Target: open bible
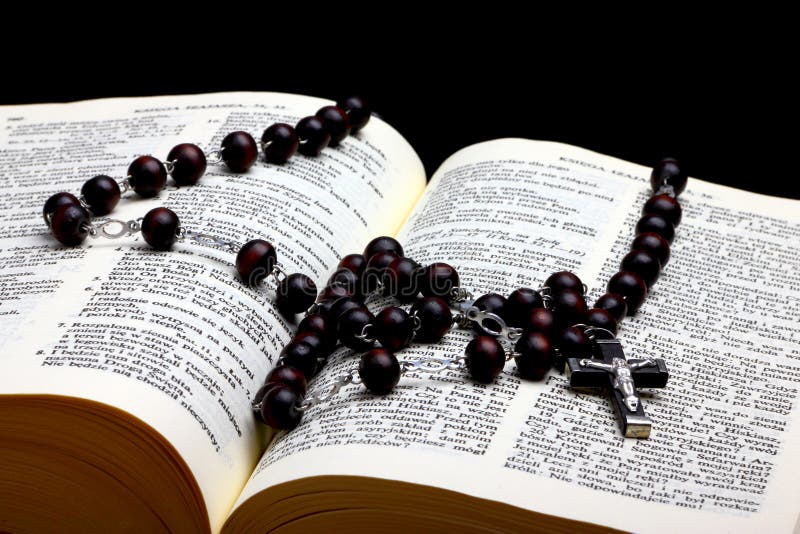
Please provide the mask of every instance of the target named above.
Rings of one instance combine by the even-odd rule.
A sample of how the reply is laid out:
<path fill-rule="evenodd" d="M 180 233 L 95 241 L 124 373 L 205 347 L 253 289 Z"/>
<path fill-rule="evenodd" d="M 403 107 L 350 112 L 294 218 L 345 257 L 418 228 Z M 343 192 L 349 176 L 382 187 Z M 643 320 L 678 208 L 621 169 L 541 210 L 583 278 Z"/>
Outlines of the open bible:
<path fill-rule="evenodd" d="M 143 153 L 163 158 L 174 144 L 190 141 L 212 151 L 228 131 L 245 130 L 256 135 L 273 122 L 293 123 L 328 103 L 317 98 L 273 93 L 227 93 L 0 108 L 0 530 L 234 532 L 339 528 L 580 531 L 601 528 L 642 531 L 793 531 L 800 515 L 800 238 L 800 203 L 692 180 L 680 199 L 684 212 L 669 263 L 638 313 L 623 321 L 618 335 L 629 357 L 664 358 L 671 374 L 666 388 L 640 391 L 654 430 L 646 441 L 623 438 L 606 397 L 570 389 L 566 377 L 553 369 L 541 383 L 520 380 L 511 362 L 493 385 L 476 384 L 458 371 L 406 374 L 394 392 L 381 398 L 351 385 L 329 402 L 308 411 L 298 429 L 274 434 L 255 420 L 249 403 L 296 326 L 276 311 L 269 295 L 237 281 L 231 253 L 212 244 L 177 243 L 169 253 L 151 250 L 138 235 L 115 240 L 89 239 L 77 249 L 59 246 L 41 221 L 41 205 L 55 191 L 77 192 L 84 180 L 101 173 L 121 178 L 132 158 Z M 376 235 L 396 235 L 416 262 L 450 262 L 475 295 L 539 286 L 552 271 L 571 270 L 589 285 L 588 302 L 600 295 L 628 249 L 639 210 L 650 193 L 647 168 L 564 144 L 505 138 L 468 147 L 449 157 L 427 184 L 423 165 L 408 143 L 386 123 L 374 117 L 364 130 L 316 158 L 298 156 L 282 167 L 261 162 L 242 175 L 212 165 L 196 187 L 169 188 L 153 199 L 123 199 L 111 217 L 128 221 L 162 204 L 178 213 L 183 227 L 241 242 L 260 237 L 274 244 L 284 271 L 308 273 L 321 288 L 343 255 L 359 251 Z M 414 344 L 397 355 L 400 361 L 461 355 L 472 334 L 454 328 L 437 345 Z M 308 389 L 321 392 L 358 365 L 351 350 L 338 349 Z"/>

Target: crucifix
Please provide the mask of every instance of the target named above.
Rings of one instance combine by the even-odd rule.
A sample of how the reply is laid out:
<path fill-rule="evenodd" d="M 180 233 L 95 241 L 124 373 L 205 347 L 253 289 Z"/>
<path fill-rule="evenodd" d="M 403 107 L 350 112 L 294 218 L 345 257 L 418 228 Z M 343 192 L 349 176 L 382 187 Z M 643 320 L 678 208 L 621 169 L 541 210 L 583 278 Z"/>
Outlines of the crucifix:
<path fill-rule="evenodd" d="M 645 415 L 641 401 L 636 391 L 637 387 L 659 388 L 665 387 L 669 376 L 664 360 L 649 358 L 627 360 L 618 339 L 596 339 L 596 344 L 600 357 L 588 359 L 567 358 L 565 368 L 571 386 L 577 388 L 604 387 L 608 389 L 611 396 L 611 400 L 618 417 L 620 427 L 625 437 L 644 438 L 649 436 L 652 424 L 650 418 Z"/>

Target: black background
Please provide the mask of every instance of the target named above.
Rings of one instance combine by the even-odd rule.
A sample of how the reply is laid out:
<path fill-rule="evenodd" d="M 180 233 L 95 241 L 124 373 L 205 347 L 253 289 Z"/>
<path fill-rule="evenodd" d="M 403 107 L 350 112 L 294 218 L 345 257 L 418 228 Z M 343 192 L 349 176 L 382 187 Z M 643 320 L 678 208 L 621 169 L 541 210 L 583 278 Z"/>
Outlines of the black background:
<path fill-rule="evenodd" d="M 3 104 L 66 101 L 113 96 L 131 96 L 241 90 L 294 92 L 333 99 L 350 94 L 361 94 L 370 100 L 375 110 L 406 137 L 424 161 L 429 176 L 447 156 L 463 146 L 493 138 L 513 136 L 565 142 L 650 166 L 662 156 L 677 157 L 691 176 L 766 194 L 800 198 L 794 145 L 796 114 L 789 64 L 772 54 L 767 57 L 743 44 L 738 49 L 727 45 L 675 53 L 669 43 L 659 50 L 644 50 L 635 38 L 611 50 L 584 44 L 574 54 L 555 54 L 556 45 L 521 42 L 445 42 L 434 49 L 410 51 L 402 42 L 389 50 L 353 40 L 340 45 L 347 51 L 337 54 L 321 48 L 297 48 L 297 43 L 267 38 L 214 44 L 209 53 L 173 39 L 155 43 L 147 39 L 132 44 L 126 37 L 91 36 L 59 42 L 36 60 L 8 53 L 0 96 Z M 146 30 L 159 34 L 157 23 Z"/>

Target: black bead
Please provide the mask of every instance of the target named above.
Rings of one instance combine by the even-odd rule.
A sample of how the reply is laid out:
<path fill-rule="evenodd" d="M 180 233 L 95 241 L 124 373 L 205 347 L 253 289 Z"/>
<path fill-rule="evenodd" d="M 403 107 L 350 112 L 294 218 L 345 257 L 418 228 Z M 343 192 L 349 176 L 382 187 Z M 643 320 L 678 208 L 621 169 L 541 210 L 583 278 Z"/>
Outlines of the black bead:
<path fill-rule="evenodd" d="M 587 305 L 583 296 L 582 292 L 571 289 L 564 289 L 552 296 L 552 309 L 555 321 L 557 327 L 562 328 L 583 322 L 585 313 L 587 309 Z"/>
<path fill-rule="evenodd" d="M 277 123 L 270 126 L 263 132 L 261 140 L 263 147 L 265 160 L 271 163 L 278 164 L 282 164 L 288 161 L 298 150 L 299 141 L 294 129 L 292 126 L 284 123 Z"/>
<path fill-rule="evenodd" d="M 496 293 L 490 293 L 483 295 L 474 301 L 473 306 L 484 312 L 495 314 L 505 321 L 506 321 L 506 313 L 507 299 L 503 296 Z M 499 329 L 499 325 L 494 321 L 487 319 L 483 322 L 493 330 Z M 472 327 L 479 332 L 483 332 L 477 324 Z"/>
<path fill-rule="evenodd" d="M 473 379 L 482 383 L 491 383 L 502 371 L 506 362 L 504 349 L 496 339 L 491 336 L 482 335 L 475 337 L 465 348 L 466 364 Z"/>
<path fill-rule="evenodd" d="M 351 133 L 355 133 L 364 127 L 368 122 L 371 116 L 371 109 L 366 101 L 362 97 L 354 95 L 344 99 L 339 100 L 336 105 L 347 113 L 351 126 Z"/>
<path fill-rule="evenodd" d="M 341 259 L 337 267 L 339 269 L 345 269 L 351 271 L 360 277 L 365 271 L 367 264 L 366 258 L 361 254 L 350 254 Z"/>
<path fill-rule="evenodd" d="M 459 287 L 460 283 L 459 275 L 453 267 L 448 264 L 439 262 L 440 263 L 434 263 L 426 267 L 420 280 L 420 289 L 423 295 L 428 296 L 437 296 L 449 300 L 452 288 Z"/>
<path fill-rule="evenodd" d="M 556 329 L 556 324 L 554 315 L 551 310 L 544 308 L 535 308 L 530 312 L 526 321 L 521 327 L 528 331 L 539 332 L 549 336 L 555 333 Z"/>
<path fill-rule="evenodd" d="M 560 355 L 555 361 L 555 365 L 559 371 L 563 371 L 566 358 L 590 358 L 592 354 L 592 343 L 583 330 L 577 327 L 572 326 L 562 329 L 555 339 L 555 343 L 559 350 Z"/>
<path fill-rule="evenodd" d="M 281 383 L 290 387 L 297 395 L 301 397 L 305 395 L 307 388 L 307 382 L 304 375 L 300 371 L 293 367 L 285 365 L 278 365 L 271 370 L 267 375 L 265 380 L 265 384 L 274 383 Z"/>
<path fill-rule="evenodd" d="M 383 282 L 383 278 L 387 268 L 394 260 L 398 258 L 398 255 L 390 251 L 374 253 L 369 259 L 364 273 L 362 279 L 365 290 L 368 292 L 374 291 L 379 284 Z"/>
<path fill-rule="evenodd" d="M 335 147 L 350 134 L 351 126 L 346 112 L 342 109 L 336 106 L 325 106 L 317 111 L 316 116 L 321 119 L 326 130 L 331 136 L 329 146 Z"/>
<path fill-rule="evenodd" d="M 552 365 L 554 358 L 553 347 L 548 336 L 540 332 L 525 332 L 515 344 L 515 352 L 520 353 L 515 358 L 516 365 L 519 373 L 522 378 L 530 380 L 539 380 L 543 379 Z"/>
<path fill-rule="evenodd" d="M 626 255 L 622 260 L 620 270 L 634 272 L 640 276 L 649 288 L 653 285 L 658 278 L 661 270 L 661 265 L 658 259 L 652 253 L 642 250 L 633 250 Z"/>
<path fill-rule="evenodd" d="M 534 308 L 543 308 L 543 302 L 539 292 L 529 288 L 519 288 L 510 294 L 507 299 L 506 308 L 506 318 L 509 325 L 517 327 L 523 327 Z"/>
<path fill-rule="evenodd" d="M 677 227 L 681 220 L 682 216 L 682 208 L 675 198 L 665 194 L 661 194 L 651 197 L 644 205 L 642 211 L 642 215 L 651 214 L 660 215 L 670 222 L 673 226 Z"/>
<path fill-rule="evenodd" d="M 383 276 L 384 292 L 386 295 L 393 296 L 401 302 L 411 302 L 418 296 L 420 284 L 419 280 L 423 270 L 419 264 L 408 258 L 402 257 L 398 257 L 388 266 Z"/>
<path fill-rule="evenodd" d="M 343 286 L 337 285 L 332 286 L 328 285 L 320 292 L 317 300 L 318 304 L 328 301 L 334 301 L 339 298 L 344 297 L 352 297 L 354 296 L 353 292 Z"/>
<path fill-rule="evenodd" d="M 304 155 L 314 157 L 318 156 L 330 142 L 331 136 L 325 127 L 323 120 L 315 116 L 309 116 L 300 120 L 297 124 L 296 129 L 296 133 L 299 140 L 299 152 Z"/>
<path fill-rule="evenodd" d="M 653 232 L 663 237 L 668 243 L 672 243 L 675 233 L 674 226 L 662 216 L 653 214 L 648 214 L 641 217 L 637 223 L 635 231 L 637 235 L 648 232 Z"/>
<path fill-rule="evenodd" d="M 180 186 L 187 186 L 196 184 L 206 171 L 207 165 L 207 160 L 203 150 L 196 145 L 189 143 L 179 144 L 172 148 L 166 159 L 173 164 L 173 169 L 171 175 L 176 184 Z"/>
<path fill-rule="evenodd" d="M 111 212 L 117 204 L 121 196 L 121 192 L 119 186 L 115 180 L 108 176 L 103 175 L 99 175 L 90 179 L 84 183 L 81 189 L 81 194 L 92 213 L 97 216 L 105 215 Z"/>
<path fill-rule="evenodd" d="M 61 192 L 53 195 L 48 198 L 44 205 L 42 215 L 48 227 L 50 226 L 50 218 L 57 208 L 63 205 L 68 205 L 81 206 L 79 199 L 72 194 L 67 192 Z"/>
<path fill-rule="evenodd" d="M 623 296 L 617 293 L 607 293 L 598 298 L 593 308 L 603 309 L 609 312 L 614 319 L 618 322 L 622 320 L 627 315 L 627 305 Z"/>
<path fill-rule="evenodd" d="M 320 334 L 316 332 L 308 331 L 299 331 L 292 337 L 292 341 L 300 343 L 300 342 L 305 343 L 311 346 L 315 355 L 317 356 L 318 362 L 317 372 L 319 372 L 322 365 L 322 361 L 327 359 L 330 354 Z"/>
<path fill-rule="evenodd" d="M 67 246 L 77 246 L 87 237 L 88 233 L 86 226 L 90 224 L 90 215 L 84 208 L 79 205 L 71 204 L 62 204 L 56 208 L 51 217 L 51 229 L 54 236 L 58 241 Z"/>
<path fill-rule="evenodd" d="M 670 185 L 673 189 L 676 197 L 683 192 L 687 184 L 688 176 L 681 170 L 677 160 L 673 158 L 664 158 L 655 165 L 651 173 L 651 186 L 654 192 L 657 192 L 662 185 Z"/>
<path fill-rule="evenodd" d="M 237 254 L 236 263 L 236 268 L 243 282 L 248 285 L 254 286 L 261 282 L 273 269 L 277 260 L 275 248 L 267 241 L 259 239 L 255 239 L 250 241 L 243 245 Z"/>
<path fill-rule="evenodd" d="M 617 293 L 623 296 L 626 302 L 628 315 L 633 315 L 645 300 L 647 293 L 647 287 L 645 283 L 638 274 L 628 271 L 622 271 L 615 274 L 608 282 L 607 289 L 608 293 Z"/>
<path fill-rule="evenodd" d="M 636 236 L 631 246 L 631 250 L 644 250 L 651 253 L 657 257 L 662 268 L 668 263 L 670 256 L 670 245 L 663 237 L 656 233 L 652 232 L 646 232 Z"/>
<path fill-rule="evenodd" d="M 585 319 L 586 324 L 610 331 L 612 335 L 616 335 L 618 326 L 617 321 L 608 310 L 600 308 L 592 308 L 587 311 Z M 598 338 L 612 337 L 601 331 L 596 333 Z"/>
<path fill-rule="evenodd" d="M 268 425 L 273 428 L 281 430 L 291 430 L 297 427 L 302 418 L 303 412 L 297 408 L 302 398 L 289 386 L 282 383 L 278 383 L 268 389 L 262 400 L 261 416 L 263 421 Z"/>
<path fill-rule="evenodd" d="M 345 288 L 347 291 L 348 295 L 352 295 L 359 296 L 363 295 L 363 289 L 361 286 L 361 278 L 359 275 L 348 269 L 340 268 L 332 274 L 328 281 L 328 287 L 334 287 L 339 286 Z"/>
<path fill-rule="evenodd" d="M 407 346 L 411 339 L 413 334 L 413 321 L 407 312 L 400 308 L 395 306 L 388 306 L 379 312 L 375 317 L 373 325 L 373 331 L 375 339 L 385 348 L 392 352 L 396 352 Z"/>
<path fill-rule="evenodd" d="M 352 309 L 361 308 L 365 305 L 361 301 L 352 297 L 342 297 L 331 301 L 326 302 L 324 306 L 321 306 L 320 312 L 330 321 L 333 323 L 334 327 L 337 331 L 337 340 L 338 338 L 338 321 L 342 314 Z"/>
<path fill-rule="evenodd" d="M 403 246 L 398 241 L 391 237 L 386 236 L 382 236 L 374 239 L 368 243 L 364 250 L 363 255 L 369 262 L 372 256 L 381 252 L 391 252 L 398 256 L 404 256 Z"/>
<path fill-rule="evenodd" d="M 313 313 L 305 316 L 301 321 L 297 329 L 298 334 L 305 332 L 311 332 L 316 333 L 322 338 L 325 353 L 330 353 L 335 347 L 338 340 L 336 333 L 335 325 L 331 320 L 320 313 Z"/>
<path fill-rule="evenodd" d="M 300 341 L 292 340 L 283 349 L 280 355 L 279 364 L 286 365 L 296 368 L 303 374 L 307 381 L 314 377 L 317 372 L 319 363 L 318 360 L 320 356 L 310 344 Z"/>
<path fill-rule="evenodd" d="M 158 250 L 169 250 L 177 238 L 177 232 L 179 225 L 179 221 L 178 217 L 171 209 L 160 207 L 151 210 L 145 214 L 141 224 L 141 231 L 144 239 L 150 246 Z"/>
<path fill-rule="evenodd" d="M 442 299 L 438 297 L 425 297 L 416 301 L 412 306 L 410 312 L 412 316 L 416 316 L 419 320 L 419 326 L 414 333 L 416 340 L 422 342 L 438 342 L 452 326 L 452 313 L 447 303 Z"/>
<path fill-rule="evenodd" d="M 564 290 L 570 289 L 576 291 L 582 295 L 584 294 L 584 289 L 583 284 L 579 277 L 573 273 L 568 271 L 561 271 L 550 275 L 545 282 L 544 286 L 550 288 L 551 295 L 554 295 Z"/>
<path fill-rule="evenodd" d="M 363 384 L 371 393 L 381 395 L 390 393 L 400 380 L 400 366 L 398 361 L 394 354 L 383 348 L 375 348 L 363 354 L 360 360 L 358 372 Z"/>
<path fill-rule="evenodd" d="M 373 346 L 373 342 L 358 338 L 364 331 L 364 327 L 368 324 L 374 324 L 374 316 L 366 307 L 360 307 L 351 309 L 341 314 L 338 321 L 337 332 L 338 337 L 341 343 L 347 347 L 355 351 L 364 351 L 368 350 Z"/>
<path fill-rule="evenodd" d="M 227 135 L 223 140 L 221 144 L 221 157 L 231 171 L 238 173 L 244 173 L 256 162 L 258 155 L 258 147 L 255 140 L 249 133 L 242 131 L 236 131 Z"/>
<path fill-rule="evenodd" d="M 271 389 L 277 385 L 277 383 L 264 383 L 257 391 L 252 402 L 255 405 L 262 403 L 265 396 Z M 254 411 L 255 418 L 262 423 L 266 424 L 261 414 L 261 410 Z"/>
<path fill-rule="evenodd" d="M 314 303 L 317 293 L 317 289 L 315 284 L 311 278 L 304 274 L 300 273 L 294 273 L 287 276 L 281 281 L 276 290 L 276 305 L 283 313 L 296 314 L 305 311 Z"/>
<path fill-rule="evenodd" d="M 162 162 L 157 159 L 150 156 L 140 156 L 133 161 L 130 165 L 127 172 L 129 177 L 128 180 L 131 187 L 139 196 L 146 198 L 150 198 L 155 196 L 163 189 L 166 184 L 167 178 L 167 172 L 165 167 Z"/>

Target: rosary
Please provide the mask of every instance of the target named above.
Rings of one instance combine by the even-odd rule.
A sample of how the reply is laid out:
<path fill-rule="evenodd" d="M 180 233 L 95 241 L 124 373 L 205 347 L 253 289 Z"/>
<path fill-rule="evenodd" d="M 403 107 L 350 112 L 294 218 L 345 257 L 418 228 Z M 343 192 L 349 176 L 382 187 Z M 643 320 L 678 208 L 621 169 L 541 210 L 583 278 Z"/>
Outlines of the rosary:
<path fill-rule="evenodd" d="M 589 309 L 585 299 L 586 287 L 576 275 L 565 271 L 552 274 L 539 289 L 519 288 L 506 297 L 492 292 L 475 299 L 470 291 L 460 286 L 458 271 L 445 262 L 424 267 L 404 255 L 402 245 L 390 236 L 373 239 L 361 254 L 347 254 L 318 296 L 315 282 L 304 273 L 285 274 L 278 264 L 274 245 L 260 238 L 241 244 L 182 227 L 176 213 L 164 207 L 152 209 L 141 219 L 126 221 L 112 219 L 96 224 L 93 217 L 109 214 L 128 190 L 146 198 L 155 197 L 165 186 L 169 175 L 178 187 L 197 184 L 209 164 L 224 163 L 233 172 L 244 173 L 258 160 L 259 146 L 248 132 L 237 131 L 225 136 L 219 149 L 207 154 L 194 144 L 179 144 L 170 151 L 165 161 L 142 155 L 130 164 L 127 176 L 119 182 L 104 174 L 86 181 L 79 197 L 62 191 L 45 201 L 43 218 L 57 240 L 65 246 L 78 246 L 88 237 L 117 238 L 141 232 L 145 241 L 156 250 L 169 250 L 175 242 L 187 240 L 236 253 L 236 270 L 243 284 L 262 288 L 272 282 L 276 308 L 287 317 L 305 313 L 292 340 L 283 348 L 277 366 L 270 371 L 251 403 L 256 418 L 278 431 L 297 427 L 306 411 L 333 398 L 344 385 L 360 384 L 376 396 L 391 393 L 403 373 L 463 370 L 476 382 L 492 383 L 508 362 L 513 359 L 521 379 L 542 380 L 552 366 L 566 373 L 573 388 L 607 388 L 624 436 L 648 438 L 652 424 L 644 412 L 636 387 L 660 388 L 667 384 L 668 372 L 662 358 L 626 359 L 616 335 L 618 322 L 638 309 L 669 259 L 671 242 L 682 212 L 676 197 L 686 188 L 687 178 L 673 158 L 660 161 L 651 173 L 652 196 L 644 205 L 630 252 L 622 260 L 620 270 L 608 281 L 607 292 Z M 372 114 L 363 99 L 352 96 L 299 121 L 295 127 L 281 123 L 266 128 L 260 140 L 264 161 L 283 165 L 297 152 L 312 158 L 364 127 Z M 395 355 L 411 342 L 436 343 L 452 328 L 473 329 L 476 334 L 459 358 L 428 358 L 400 362 Z M 307 383 L 319 373 L 338 344 L 362 354 L 357 367 L 335 380 L 328 392 L 307 394 Z M 411 308 L 391 304 L 373 315 L 365 303 L 374 296 L 390 297 Z"/>

